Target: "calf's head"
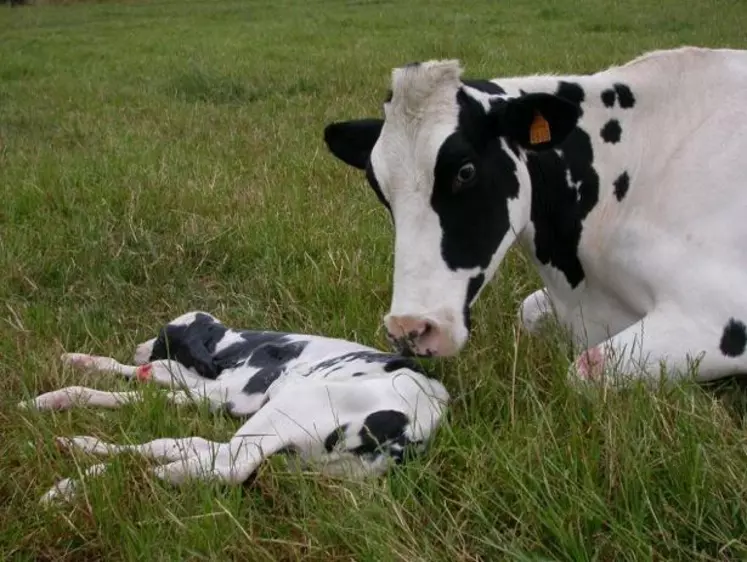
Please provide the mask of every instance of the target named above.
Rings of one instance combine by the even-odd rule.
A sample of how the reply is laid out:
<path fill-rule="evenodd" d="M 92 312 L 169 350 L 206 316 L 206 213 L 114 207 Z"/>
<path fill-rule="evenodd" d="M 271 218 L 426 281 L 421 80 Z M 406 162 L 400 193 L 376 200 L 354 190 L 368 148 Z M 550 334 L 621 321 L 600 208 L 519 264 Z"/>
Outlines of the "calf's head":
<path fill-rule="evenodd" d="M 469 336 L 470 308 L 517 236 L 529 221 L 531 197 L 525 150 L 544 150 L 557 144 L 577 125 L 578 107 L 551 94 L 529 94 L 509 98 L 495 84 L 462 81 L 460 62 L 448 60 L 417 63 L 393 70 L 391 95 L 384 104 L 384 119 L 362 119 L 329 124 L 323 133 L 330 152 L 347 164 L 365 171 L 368 182 L 391 214 L 395 232 L 393 295 L 390 312 L 383 318 L 390 338 L 401 350 L 421 355 L 446 356 L 456 354 L 465 344 Z"/>

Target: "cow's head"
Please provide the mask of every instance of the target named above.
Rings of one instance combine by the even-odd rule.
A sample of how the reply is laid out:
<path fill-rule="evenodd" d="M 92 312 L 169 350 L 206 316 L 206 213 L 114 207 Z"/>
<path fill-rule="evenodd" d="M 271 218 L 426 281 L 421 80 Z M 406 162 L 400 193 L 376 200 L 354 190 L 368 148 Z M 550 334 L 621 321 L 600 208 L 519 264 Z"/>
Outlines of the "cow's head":
<path fill-rule="evenodd" d="M 393 70 L 391 96 L 384 105 L 384 119 L 365 119 L 334 123 L 325 127 L 325 142 L 337 159 L 366 172 L 366 177 L 382 203 L 391 211 L 395 230 L 395 250 L 392 304 L 384 320 L 390 338 L 401 347 L 420 355 L 448 356 L 456 354 L 466 343 L 469 333 L 469 310 L 487 281 L 491 279 L 507 250 L 529 221 L 531 195 L 524 151 L 546 149 L 560 142 L 576 125 L 579 108 L 551 94 L 530 94 L 512 98 L 484 89 L 472 88 L 462 81 L 459 61 L 429 61 Z"/>

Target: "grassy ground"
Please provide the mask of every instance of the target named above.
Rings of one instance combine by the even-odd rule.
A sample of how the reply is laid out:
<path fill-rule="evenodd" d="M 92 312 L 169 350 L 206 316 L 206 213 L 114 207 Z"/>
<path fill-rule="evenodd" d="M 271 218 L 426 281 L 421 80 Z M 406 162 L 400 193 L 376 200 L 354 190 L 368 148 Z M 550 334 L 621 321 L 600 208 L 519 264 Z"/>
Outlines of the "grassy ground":
<path fill-rule="evenodd" d="M 555 338 L 528 338 L 515 332 L 515 307 L 537 283 L 520 255 L 513 255 L 475 309 L 475 336 L 463 356 L 434 365 L 455 398 L 450 418 L 429 456 L 384 480 L 356 485 L 287 474 L 280 463 L 271 462 L 252 489 L 222 489 L 205 483 L 176 491 L 147 478 L 144 463 L 125 456 L 74 505 L 44 513 L 36 500 L 57 478 L 73 475 L 91 459 L 63 457 L 49 445 L 55 435 L 91 434 L 122 442 L 192 434 L 225 439 L 237 423 L 203 410 L 168 408 L 154 392 L 147 403 L 116 412 L 18 413 L 13 405 L 26 396 L 81 382 L 104 389 L 126 386 L 109 380 L 82 380 L 56 363 L 62 350 L 114 354 L 122 360 L 161 323 L 188 309 L 202 308 L 237 326 L 313 332 L 385 346 L 379 326 L 390 296 L 391 240 L 388 218 L 362 178 L 331 159 L 320 142 L 323 125 L 333 119 L 378 113 L 391 67 L 422 58 L 460 57 L 472 76 L 592 71 L 652 49 L 683 44 L 745 47 L 746 3 L 733 0 L 516 1 L 512 2 L 242 1 L 157 1 L 0 8 L 0 374 L 3 384 L 0 412 L 0 551 L 2 560 L 354 560 L 363 561 L 546 560 L 732 560 L 747 557 L 747 439 L 741 395 L 734 388 L 718 393 L 688 384 L 669 390 L 580 397 L 563 383 L 568 360 Z"/>

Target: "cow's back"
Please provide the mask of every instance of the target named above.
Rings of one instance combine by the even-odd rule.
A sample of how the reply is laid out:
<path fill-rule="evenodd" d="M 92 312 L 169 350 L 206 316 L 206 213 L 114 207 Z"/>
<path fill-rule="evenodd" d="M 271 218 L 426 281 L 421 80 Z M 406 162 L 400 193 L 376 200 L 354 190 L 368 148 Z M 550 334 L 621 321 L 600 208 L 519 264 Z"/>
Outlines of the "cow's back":
<path fill-rule="evenodd" d="M 747 51 L 684 48 L 673 51 L 652 54 L 595 76 L 600 81 L 626 83 L 636 95 L 636 106 L 622 125 L 623 137 L 618 146 L 597 141 L 595 162 L 600 178 L 600 189 L 607 188 L 585 222 L 579 251 L 588 271 L 601 277 L 622 294 L 656 293 L 661 287 L 672 287 L 678 284 L 672 279 L 686 262 L 705 275 L 732 265 L 747 272 L 747 247 L 741 242 L 747 234 L 747 118 L 747 105 L 743 100 L 747 87 Z M 628 184 L 624 198 L 615 196 L 614 184 L 624 171 Z"/>

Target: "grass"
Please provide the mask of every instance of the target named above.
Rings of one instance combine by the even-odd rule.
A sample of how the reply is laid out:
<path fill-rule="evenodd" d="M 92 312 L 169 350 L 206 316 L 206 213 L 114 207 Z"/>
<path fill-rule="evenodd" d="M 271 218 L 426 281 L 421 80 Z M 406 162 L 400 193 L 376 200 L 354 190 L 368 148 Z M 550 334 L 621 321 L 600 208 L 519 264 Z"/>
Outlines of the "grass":
<path fill-rule="evenodd" d="M 154 391 L 146 403 L 115 412 L 19 413 L 14 404 L 28 396 L 75 383 L 114 389 L 126 384 L 80 377 L 58 366 L 62 350 L 112 354 L 123 360 L 163 322 L 189 309 L 202 308 L 235 325 L 326 334 L 386 347 L 380 324 L 390 296 L 392 237 L 388 217 L 360 176 L 330 158 L 321 141 L 322 128 L 329 120 L 379 113 L 391 67 L 420 58 L 460 57 L 471 76 L 594 71 L 652 49 L 684 44 L 745 47 L 746 4 L 733 0 L 516 1 L 512 2 L 264 1 L 152 0 L 0 9 L 0 373 L 4 387 L 0 409 L 0 557 L 4 560 L 404 560 L 408 561 L 583 560 L 731 560 L 747 558 L 747 440 L 744 398 L 733 385 L 717 393 L 689 383 L 653 391 L 634 388 L 616 394 L 578 395 L 563 380 L 569 360 L 555 335 L 530 338 L 516 331 L 515 314 L 519 302 L 538 282 L 520 255 L 513 254 L 475 308 L 475 336 L 461 357 L 435 363 L 434 368 L 455 397 L 449 418 L 428 456 L 379 481 L 355 484 L 286 473 L 279 462 L 270 462 L 251 489 L 227 489 L 201 483 L 176 491 L 147 478 L 145 463 L 124 456 L 73 505 L 43 512 L 37 499 L 58 478 L 73 475 L 93 461 L 60 455 L 51 445 L 54 435 L 90 434 L 121 442 L 194 434 L 224 440 L 238 424 L 202 409 L 168 407 Z"/>

